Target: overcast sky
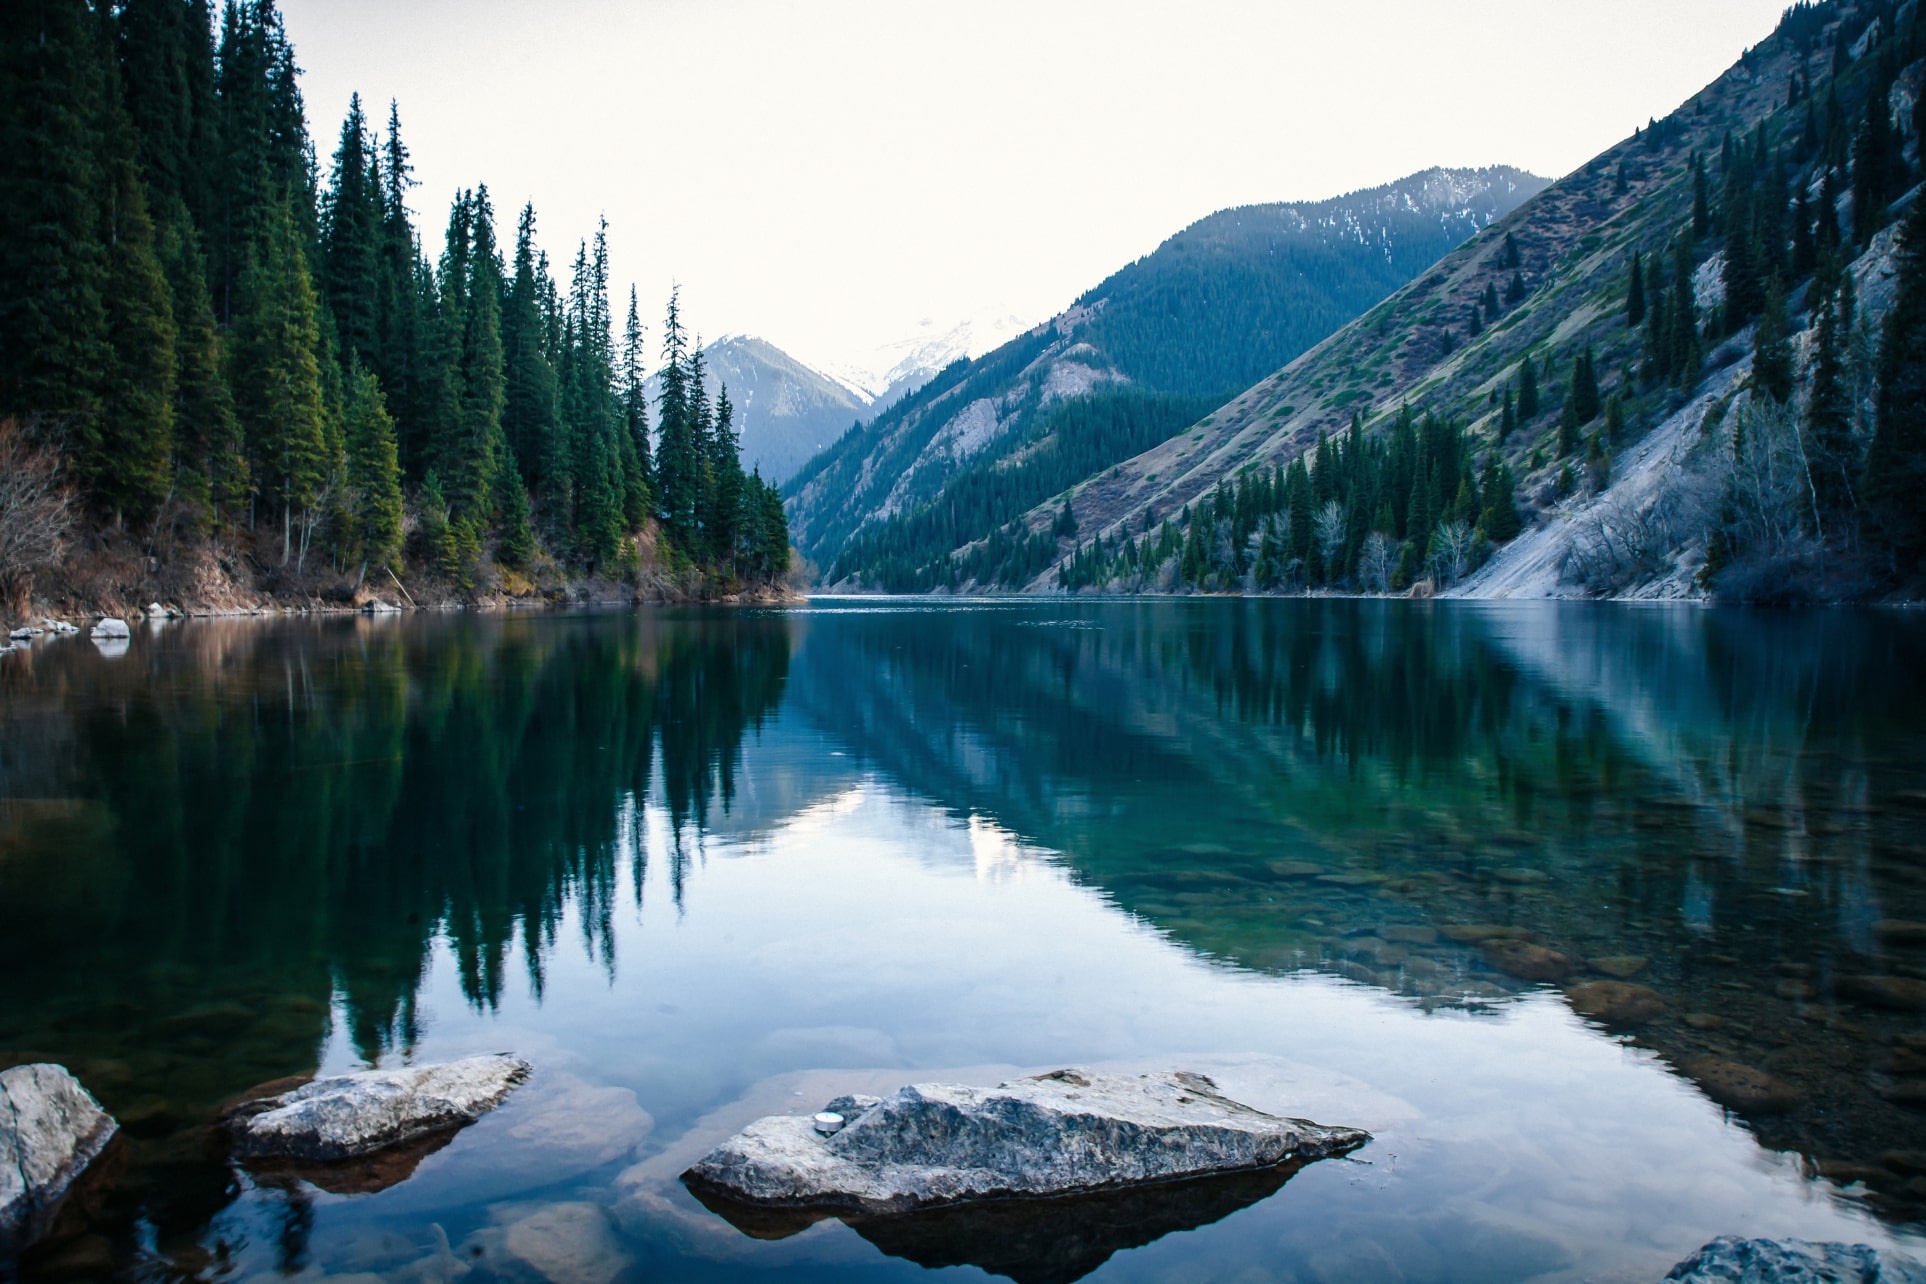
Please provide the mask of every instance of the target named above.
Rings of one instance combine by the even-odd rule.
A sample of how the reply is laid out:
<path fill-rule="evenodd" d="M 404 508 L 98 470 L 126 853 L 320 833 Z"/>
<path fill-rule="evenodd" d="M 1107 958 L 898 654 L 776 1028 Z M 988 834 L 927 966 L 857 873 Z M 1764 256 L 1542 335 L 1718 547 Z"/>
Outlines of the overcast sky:
<path fill-rule="evenodd" d="M 752 332 L 814 363 L 852 362 L 919 327 L 1003 312 L 1038 321 L 1189 222 L 1228 205 L 1330 197 L 1435 165 L 1513 164 L 1556 177 L 1685 100 L 1770 32 L 1785 0 L 1100 0 L 816 0 L 282 0 L 324 171 L 352 90 L 379 122 L 395 97 L 421 183 L 413 202 L 434 254 L 455 188 L 486 182 L 509 241 L 517 208 L 534 199 L 542 242 L 561 271 L 606 214 L 617 283 L 636 283 L 653 334 L 672 281 L 682 284 L 685 314 L 706 337 Z"/>

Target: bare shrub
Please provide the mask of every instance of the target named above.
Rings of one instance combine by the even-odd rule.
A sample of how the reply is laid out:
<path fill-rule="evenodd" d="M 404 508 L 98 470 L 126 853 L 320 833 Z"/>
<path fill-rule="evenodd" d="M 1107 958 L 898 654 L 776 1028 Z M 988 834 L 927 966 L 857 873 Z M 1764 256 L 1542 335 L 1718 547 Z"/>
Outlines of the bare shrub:
<path fill-rule="evenodd" d="M 1429 562 L 1436 578 L 1444 585 L 1452 584 L 1462 577 L 1467 568 L 1474 537 L 1472 527 L 1464 520 L 1452 520 L 1438 526 L 1431 537 Z"/>
<path fill-rule="evenodd" d="M 1365 538 L 1360 555 L 1360 576 L 1365 587 L 1371 591 L 1380 594 L 1385 593 L 1388 589 L 1395 562 L 1395 550 L 1391 539 L 1382 532 L 1373 531 Z"/>
<path fill-rule="evenodd" d="M 12 418 L 0 420 L 0 609 L 15 618 L 24 618 L 30 612 L 34 571 L 53 565 L 61 556 L 74 516 L 72 492 L 60 470 L 57 454 L 49 447 L 33 441 L 23 426 Z"/>
<path fill-rule="evenodd" d="M 1341 577 L 1344 569 L 1334 565 L 1342 552 L 1348 534 L 1344 510 L 1336 500 L 1327 500 L 1317 513 L 1314 520 L 1315 538 L 1327 579 L 1335 580 Z"/>

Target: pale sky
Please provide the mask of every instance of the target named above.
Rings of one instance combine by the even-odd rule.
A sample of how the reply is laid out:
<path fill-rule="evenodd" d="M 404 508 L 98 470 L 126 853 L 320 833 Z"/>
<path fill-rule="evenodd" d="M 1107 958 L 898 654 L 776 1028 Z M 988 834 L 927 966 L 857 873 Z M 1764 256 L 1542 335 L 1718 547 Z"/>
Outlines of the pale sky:
<path fill-rule="evenodd" d="M 516 209 L 534 199 L 542 242 L 563 277 L 578 242 L 606 215 L 619 293 L 635 282 L 653 336 L 672 282 L 681 283 L 686 316 L 705 337 L 750 332 L 816 364 L 860 362 L 875 345 L 991 312 L 1037 322 L 1188 223 L 1227 205 L 1326 198 L 1437 165 L 1512 164 L 1556 177 L 1684 101 L 1770 32 L 1786 0 L 1099 0 L 817 0 L 282 0 L 324 171 L 354 89 L 378 123 L 395 97 L 420 181 L 413 203 L 434 254 L 456 187 L 487 183 L 509 243 Z"/>

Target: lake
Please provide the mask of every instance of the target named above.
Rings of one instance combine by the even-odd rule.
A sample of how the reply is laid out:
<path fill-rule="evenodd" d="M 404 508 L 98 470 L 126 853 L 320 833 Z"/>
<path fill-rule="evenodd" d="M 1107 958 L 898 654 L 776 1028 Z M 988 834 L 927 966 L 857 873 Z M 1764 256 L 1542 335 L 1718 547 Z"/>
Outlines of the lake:
<path fill-rule="evenodd" d="M 62 1234 L 19 1268 L 27 1280 L 850 1280 L 1369 1281 L 1652 1280 L 1716 1234 L 1794 1236 L 1926 1249 L 1926 1012 L 1926 824 L 1926 618 L 1876 612 L 1769 613 L 1612 605 L 1331 601 L 816 601 L 801 609 L 190 621 L 142 630 L 118 658 L 71 637 L 0 662 L 0 1061 L 66 1064 L 124 1126 L 114 1166 Z M 676 1180 L 694 1158 L 756 1116 L 814 1111 L 833 1096 L 937 1079 L 986 1083 L 1065 1066 L 1197 1070 L 1257 1107 L 1372 1131 L 1367 1147 L 1272 1182 L 1234 1182 L 1079 1209 L 996 1208 L 988 1221 L 740 1230 Z M 230 1165 L 208 1126 L 223 1103 L 264 1080 L 509 1050 L 537 1067 L 508 1103 L 408 1169 L 303 1176 Z"/>

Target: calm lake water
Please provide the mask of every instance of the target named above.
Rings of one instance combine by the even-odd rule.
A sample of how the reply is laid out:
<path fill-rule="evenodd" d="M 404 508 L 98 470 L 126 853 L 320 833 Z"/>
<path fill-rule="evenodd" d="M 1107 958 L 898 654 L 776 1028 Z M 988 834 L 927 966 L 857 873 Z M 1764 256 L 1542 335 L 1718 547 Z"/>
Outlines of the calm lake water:
<path fill-rule="evenodd" d="M 785 610 L 183 623 L 143 633 L 116 659 L 78 637 L 0 660 L 0 1061 L 68 1065 L 125 1126 L 117 1179 L 22 1269 L 26 1279 L 861 1280 L 1376 1281 L 1649 1280 L 1719 1233 L 1849 1240 L 1926 1249 L 1926 619 L 1885 613 L 1767 614 L 1586 605 L 1251 601 L 845 603 Z M 1150 1200 L 855 1227 L 830 1219 L 783 1239 L 747 1234 L 691 1197 L 676 1175 L 750 1118 L 925 1079 L 996 1080 L 1066 1066 L 1199 1069 L 1253 1105 L 1374 1132 L 1364 1150 L 1275 1181 L 1171 1189 Z M 530 1085 L 412 1169 L 293 1175 L 230 1166 L 207 1126 L 222 1103 L 263 1080 L 507 1049 L 536 1063 Z M 1617 976 L 1646 988 L 1594 1022 L 1573 988 Z"/>

